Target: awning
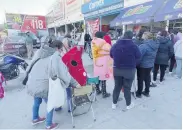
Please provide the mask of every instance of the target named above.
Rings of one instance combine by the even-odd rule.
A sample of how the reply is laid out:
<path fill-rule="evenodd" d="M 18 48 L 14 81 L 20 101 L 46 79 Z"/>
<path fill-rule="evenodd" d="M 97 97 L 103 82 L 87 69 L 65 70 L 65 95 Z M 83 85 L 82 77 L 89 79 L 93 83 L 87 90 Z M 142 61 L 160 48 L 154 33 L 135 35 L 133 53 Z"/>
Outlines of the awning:
<path fill-rule="evenodd" d="M 155 22 L 168 20 L 181 19 L 182 17 L 182 0 L 168 0 L 166 4 L 165 2 L 165 4 L 160 11 L 159 10 L 155 17 Z"/>
<path fill-rule="evenodd" d="M 156 0 L 142 4 L 126 8 L 124 8 L 118 16 L 112 21 L 111 21 L 110 25 L 113 26 L 115 25 L 115 27 L 117 23 L 120 23 L 120 25 L 137 24 L 150 22 L 152 19 L 152 18 L 163 3 L 163 0 Z"/>
<path fill-rule="evenodd" d="M 122 25 L 121 24 L 121 23 L 118 17 L 118 15 L 114 20 L 110 22 L 110 27 L 114 27 Z"/>

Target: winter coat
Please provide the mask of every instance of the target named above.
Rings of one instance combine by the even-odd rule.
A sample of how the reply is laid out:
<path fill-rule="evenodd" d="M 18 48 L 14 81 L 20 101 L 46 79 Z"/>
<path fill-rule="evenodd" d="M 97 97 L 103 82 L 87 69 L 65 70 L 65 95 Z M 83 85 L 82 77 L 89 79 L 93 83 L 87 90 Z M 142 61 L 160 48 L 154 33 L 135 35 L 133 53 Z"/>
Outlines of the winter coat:
<path fill-rule="evenodd" d="M 143 68 L 152 68 L 154 65 L 154 63 L 156 56 L 159 46 L 159 43 L 157 41 L 153 40 L 145 40 L 142 45 L 139 46 L 139 48 L 141 52 L 142 56 L 140 61 L 140 65 L 139 66 Z"/>
<path fill-rule="evenodd" d="M 111 45 L 112 43 L 111 39 L 109 35 L 105 35 L 103 39 L 108 43 Z"/>
<path fill-rule="evenodd" d="M 113 57 L 114 63 L 114 68 L 123 69 L 128 69 L 126 68 L 131 69 L 136 68 L 136 66 L 138 63 L 141 57 L 141 54 L 139 49 L 137 45 L 134 44 L 132 40 L 128 39 L 122 39 L 118 40 L 116 44 L 113 45 L 110 51 L 110 55 L 112 59 Z"/>
<path fill-rule="evenodd" d="M 27 45 L 32 44 L 33 46 L 33 40 L 31 36 L 26 36 L 25 41 Z"/>
<path fill-rule="evenodd" d="M 175 56 L 177 58 L 182 59 L 182 40 L 178 40 L 175 44 L 174 46 Z"/>
<path fill-rule="evenodd" d="M 39 59 L 34 65 L 30 73 L 28 78 L 27 85 L 28 94 L 29 94 L 34 97 L 48 98 L 49 82 L 49 78 L 53 78 L 57 76 L 60 80 L 61 84 L 63 87 L 67 87 L 71 84 L 75 87 L 78 83 L 72 78 L 67 69 L 67 68 L 63 62 L 62 63 L 61 57 L 58 51 L 54 51 L 56 50 L 47 46 L 44 46 L 36 52 L 35 56 L 34 56 L 31 64 L 34 63 L 35 60 Z M 49 68 L 50 64 L 50 58 L 52 58 L 52 68 Z M 27 70 L 31 69 L 30 68 L 30 66 L 29 66 Z"/>
<path fill-rule="evenodd" d="M 133 42 L 138 46 L 142 44 L 143 44 L 143 40 L 141 39 L 134 39 Z"/>
<path fill-rule="evenodd" d="M 110 56 L 109 51 L 110 53 L 111 46 L 104 40 L 103 39 L 94 37 L 91 44 L 92 46 L 91 45 L 93 57 L 94 64 L 93 62 L 94 70 L 94 75 L 95 77 L 99 76 L 99 79 L 102 80 L 106 80 L 112 77 L 113 77 L 112 74 L 112 67 L 113 61 Z"/>
<path fill-rule="evenodd" d="M 158 42 L 160 43 L 158 51 L 156 56 L 155 63 L 156 64 L 164 65 L 168 65 L 168 63 L 169 59 L 173 56 L 174 52 L 173 45 L 169 37 L 164 37 L 160 36 L 158 37 L 157 38 Z"/>

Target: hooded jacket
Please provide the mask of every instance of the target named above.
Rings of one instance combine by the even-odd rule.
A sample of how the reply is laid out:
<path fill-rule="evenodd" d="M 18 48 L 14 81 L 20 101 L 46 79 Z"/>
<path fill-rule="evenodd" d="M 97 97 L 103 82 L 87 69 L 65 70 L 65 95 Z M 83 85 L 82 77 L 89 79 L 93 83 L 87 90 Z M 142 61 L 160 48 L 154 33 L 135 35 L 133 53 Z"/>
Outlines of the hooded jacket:
<path fill-rule="evenodd" d="M 141 55 L 140 51 L 137 45 L 134 44 L 132 40 L 128 39 L 122 39 L 118 40 L 116 44 L 113 45 L 110 51 L 110 55 L 112 59 L 113 57 L 114 63 L 114 68 L 121 69 L 132 69 L 136 68 L 136 66 L 138 63 L 140 59 Z"/>
<path fill-rule="evenodd" d="M 166 37 L 158 36 L 157 39 L 160 44 L 159 47 L 159 49 L 158 49 L 155 61 L 155 64 L 165 65 L 169 65 L 168 64 L 169 59 L 173 56 L 174 52 L 173 44 L 172 43 L 169 37 Z"/>
<path fill-rule="evenodd" d="M 34 65 L 32 68 L 31 72 L 29 73 L 29 77 L 27 83 L 27 88 L 28 92 L 31 96 L 36 97 L 46 98 L 48 97 L 49 83 L 49 78 L 53 78 L 56 76 L 60 79 L 61 85 L 66 88 L 67 87 L 71 84 L 71 85 L 76 86 L 78 83 L 72 78 L 67 69 L 67 68 L 63 62 L 62 62 L 60 53 L 56 51 L 56 50 L 45 45 L 46 46 L 44 46 L 36 52 L 34 56 L 31 64 L 35 62 L 35 60 L 39 59 Z M 50 60 L 52 57 L 52 65 L 50 68 Z M 28 70 L 30 69 L 30 65 L 27 69 Z"/>
<path fill-rule="evenodd" d="M 141 52 L 142 56 L 140 62 L 140 67 L 145 68 L 152 68 L 154 65 L 154 63 L 156 56 L 159 46 L 159 45 L 158 41 L 156 41 L 151 39 L 149 40 L 145 40 L 144 39 L 143 44 L 140 45 L 139 48 Z"/>

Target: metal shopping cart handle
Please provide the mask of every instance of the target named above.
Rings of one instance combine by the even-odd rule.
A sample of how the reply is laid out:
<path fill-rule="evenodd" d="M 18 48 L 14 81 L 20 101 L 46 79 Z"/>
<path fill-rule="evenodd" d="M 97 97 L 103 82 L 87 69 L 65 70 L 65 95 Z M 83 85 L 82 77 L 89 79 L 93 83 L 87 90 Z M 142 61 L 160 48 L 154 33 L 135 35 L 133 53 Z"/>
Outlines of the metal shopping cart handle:
<path fill-rule="evenodd" d="M 99 82 L 99 77 L 87 77 L 87 84 L 98 84 Z"/>

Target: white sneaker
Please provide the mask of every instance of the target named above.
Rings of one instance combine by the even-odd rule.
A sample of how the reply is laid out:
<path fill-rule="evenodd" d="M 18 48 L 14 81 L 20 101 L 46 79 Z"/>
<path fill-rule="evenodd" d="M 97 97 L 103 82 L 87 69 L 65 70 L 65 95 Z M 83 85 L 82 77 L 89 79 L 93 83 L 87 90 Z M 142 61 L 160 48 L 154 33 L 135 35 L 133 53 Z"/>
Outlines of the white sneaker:
<path fill-rule="evenodd" d="M 127 110 L 132 109 L 135 105 L 132 101 L 130 105 L 126 107 Z"/>
<path fill-rule="evenodd" d="M 165 84 L 164 83 L 163 81 L 158 83 L 161 85 Z"/>
<path fill-rule="evenodd" d="M 112 108 L 114 111 L 117 107 L 117 104 L 112 103 Z"/>
<path fill-rule="evenodd" d="M 153 81 L 150 83 L 154 84 L 157 84 L 157 81 Z"/>
<path fill-rule="evenodd" d="M 171 72 L 167 73 L 171 76 L 173 75 L 173 72 Z"/>

